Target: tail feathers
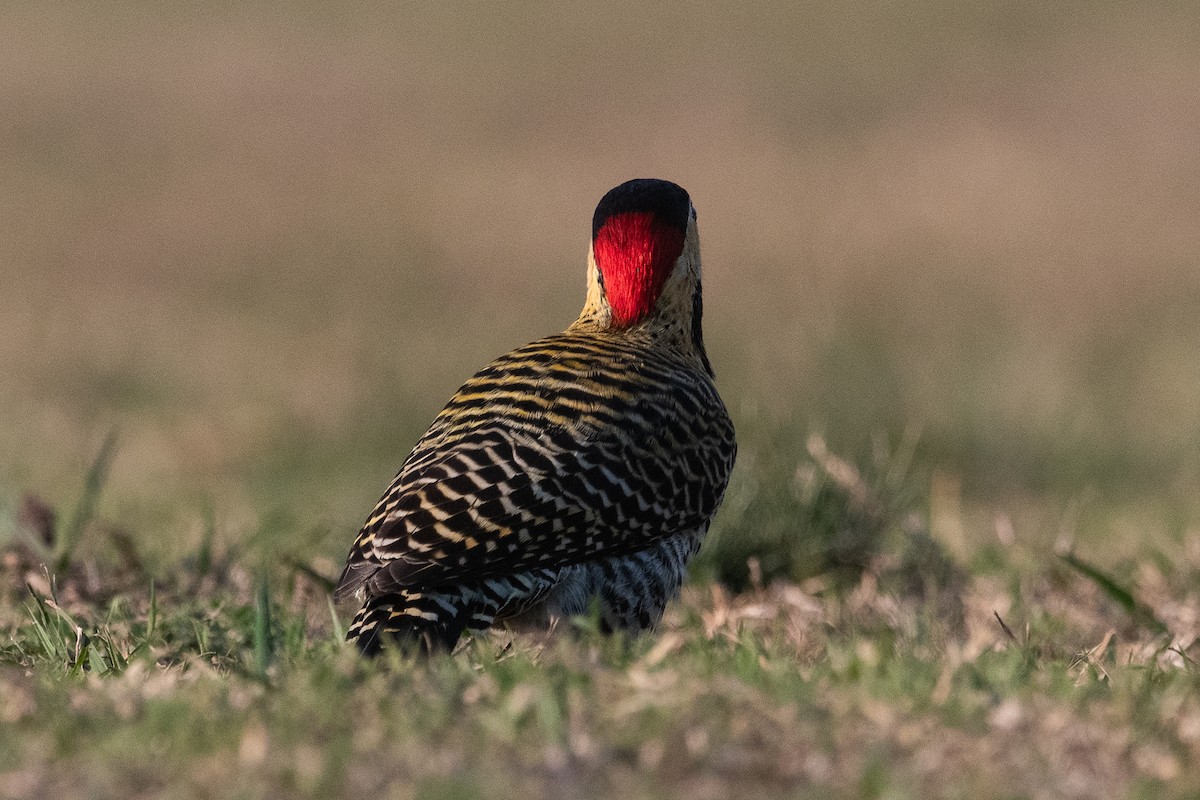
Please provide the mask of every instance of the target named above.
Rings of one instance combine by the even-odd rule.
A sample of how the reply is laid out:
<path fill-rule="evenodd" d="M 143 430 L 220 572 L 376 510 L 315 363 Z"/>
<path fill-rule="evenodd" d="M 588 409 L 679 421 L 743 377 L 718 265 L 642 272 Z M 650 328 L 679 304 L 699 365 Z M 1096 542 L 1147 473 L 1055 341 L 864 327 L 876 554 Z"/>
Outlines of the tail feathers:
<path fill-rule="evenodd" d="M 405 592 L 400 594 L 369 598 L 352 622 L 347 634 L 347 640 L 355 643 L 365 655 L 376 656 L 388 643 L 404 649 L 417 649 L 426 653 L 452 650 L 466 628 L 478 629 L 490 627 L 494 619 L 494 611 L 490 614 L 485 610 L 454 602 L 454 598 L 444 595 Z"/>
<path fill-rule="evenodd" d="M 519 613 L 544 598 L 559 581 L 563 573 L 562 568 L 544 568 L 506 577 L 487 579 L 478 584 L 441 587 L 436 591 L 406 589 L 396 593 L 368 597 L 349 627 L 347 639 L 356 643 L 365 655 L 375 655 L 389 642 L 427 652 L 452 649 L 465 630 L 479 630 L 491 627 L 497 617 L 506 617 Z"/>

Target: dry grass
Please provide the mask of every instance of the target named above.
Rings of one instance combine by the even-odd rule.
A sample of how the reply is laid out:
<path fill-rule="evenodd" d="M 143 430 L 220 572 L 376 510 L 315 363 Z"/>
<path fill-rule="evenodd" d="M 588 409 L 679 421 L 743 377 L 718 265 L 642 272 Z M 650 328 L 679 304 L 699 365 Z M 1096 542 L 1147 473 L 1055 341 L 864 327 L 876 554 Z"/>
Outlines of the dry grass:
<path fill-rule="evenodd" d="M 6 575 L 30 580 L 42 597 L 25 623 L 10 615 L 13 634 L 0 675 L 2 797 L 191 797 L 384 796 L 474 798 L 516 793 L 532 797 L 1002 797 L 1191 796 L 1200 749 L 1195 667 L 1200 543 L 1191 542 L 1190 560 L 1166 571 L 1145 561 L 1138 570 L 1139 594 L 1169 632 L 1161 635 L 1128 616 L 1095 584 L 1068 570 L 1022 572 L 1011 545 L 949 593 L 897 589 L 905 570 L 880 558 L 849 591 L 836 592 L 821 578 L 801 586 L 779 583 L 732 596 L 718 586 L 690 588 L 656 636 L 631 643 L 602 639 L 587 624 L 549 639 L 515 638 L 501 631 L 431 661 L 363 662 L 332 639 L 327 594 L 299 572 L 276 582 L 269 665 L 258 664 L 254 580 L 241 565 L 221 558 L 204 576 L 184 565 L 154 594 L 128 589 L 110 606 L 80 578 L 63 580 L 57 602 L 34 570 Z"/>

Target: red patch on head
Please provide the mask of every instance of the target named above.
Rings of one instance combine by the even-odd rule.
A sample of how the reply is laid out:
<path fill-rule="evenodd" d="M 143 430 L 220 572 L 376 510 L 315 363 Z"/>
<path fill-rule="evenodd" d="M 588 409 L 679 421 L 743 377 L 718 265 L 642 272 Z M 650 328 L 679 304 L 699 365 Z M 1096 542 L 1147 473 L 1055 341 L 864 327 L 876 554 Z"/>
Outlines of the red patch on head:
<path fill-rule="evenodd" d="M 653 212 L 625 212 L 610 217 L 597 232 L 593 244 L 593 254 L 603 278 L 605 293 L 613 315 L 613 322 L 621 327 L 637 324 L 654 310 L 664 285 L 683 249 L 684 231 L 664 223 Z"/>

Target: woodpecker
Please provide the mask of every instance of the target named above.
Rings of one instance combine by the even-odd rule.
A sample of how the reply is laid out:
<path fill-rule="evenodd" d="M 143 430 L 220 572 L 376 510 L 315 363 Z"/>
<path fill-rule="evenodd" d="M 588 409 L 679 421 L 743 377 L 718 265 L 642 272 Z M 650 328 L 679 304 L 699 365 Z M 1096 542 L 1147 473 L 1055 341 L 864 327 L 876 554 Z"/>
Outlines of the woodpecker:
<path fill-rule="evenodd" d="M 701 267 L 695 210 L 685 189 L 662 179 L 634 179 L 616 187 L 602 197 L 593 216 L 585 305 L 578 319 L 565 330 L 501 356 L 468 380 L 435 418 L 369 516 L 352 547 L 334 599 L 357 595 L 363 600 L 346 636 L 369 655 L 389 641 L 435 650 L 452 648 L 465 630 L 483 630 L 502 620 L 541 625 L 560 617 L 584 613 L 596 602 L 604 629 L 638 631 L 654 627 L 677 592 L 723 497 L 736 456 L 734 428 L 716 387 L 702 337 Z"/>

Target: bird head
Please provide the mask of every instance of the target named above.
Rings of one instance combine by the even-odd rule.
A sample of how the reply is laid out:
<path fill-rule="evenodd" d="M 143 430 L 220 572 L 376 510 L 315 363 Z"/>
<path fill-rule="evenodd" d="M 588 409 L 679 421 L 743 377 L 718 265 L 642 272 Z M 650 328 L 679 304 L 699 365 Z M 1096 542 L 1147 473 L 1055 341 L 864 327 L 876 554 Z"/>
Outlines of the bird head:
<path fill-rule="evenodd" d="M 589 293 L 583 315 L 613 329 L 627 329 L 651 320 L 679 324 L 689 333 L 700 286 L 700 262 L 695 210 L 686 191 L 675 183 L 654 179 L 634 179 L 613 188 L 600 200 L 593 217 L 591 252 L 589 262 Z"/>

